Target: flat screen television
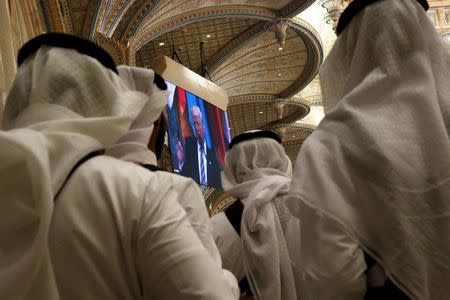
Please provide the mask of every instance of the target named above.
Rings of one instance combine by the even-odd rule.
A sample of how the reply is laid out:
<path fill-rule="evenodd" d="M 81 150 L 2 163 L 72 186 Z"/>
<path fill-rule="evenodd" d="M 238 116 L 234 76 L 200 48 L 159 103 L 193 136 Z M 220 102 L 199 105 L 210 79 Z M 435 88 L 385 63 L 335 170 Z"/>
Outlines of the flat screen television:
<path fill-rule="evenodd" d="M 224 159 L 230 140 L 230 133 L 226 108 L 229 99 L 223 89 L 167 57 L 162 57 L 153 61 L 151 67 L 164 78 L 168 86 L 168 104 L 166 108 L 168 120 L 168 140 L 174 172 L 191 178 L 201 185 L 221 188 L 220 174 L 223 169 Z"/>

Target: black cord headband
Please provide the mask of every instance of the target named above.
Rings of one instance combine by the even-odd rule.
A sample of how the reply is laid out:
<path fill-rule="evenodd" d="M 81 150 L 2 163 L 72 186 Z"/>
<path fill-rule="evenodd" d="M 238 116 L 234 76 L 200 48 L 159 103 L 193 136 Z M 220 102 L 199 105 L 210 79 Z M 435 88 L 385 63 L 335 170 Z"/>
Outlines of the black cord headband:
<path fill-rule="evenodd" d="M 270 138 L 275 140 L 279 143 L 281 144 L 282 143 L 281 139 L 278 134 L 272 131 L 253 131 L 255 132 L 250 132 L 244 133 L 234 137 L 231 141 L 229 145 L 229 149 L 231 150 L 233 146 L 244 141 L 260 138 Z"/>
<path fill-rule="evenodd" d="M 336 35 L 340 35 L 345 28 L 357 14 L 367 6 L 372 4 L 378 1 L 379 0 L 354 0 L 354 1 L 350 3 L 346 9 L 343 12 L 339 19 L 339 21 L 336 30 Z M 429 6 L 426 0 L 414 0 L 418 2 L 424 9 L 426 11 L 428 10 Z"/>
<path fill-rule="evenodd" d="M 40 47 L 45 46 L 56 47 L 60 48 L 73 49 L 82 54 L 87 55 L 97 60 L 105 67 L 118 74 L 116 64 L 111 56 L 102 48 L 93 42 L 89 40 L 76 36 L 63 33 L 45 33 L 32 39 L 23 45 L 19 51 L 17 60 L 19 67 L 25 60 L 25 59 L 34 54 Z"/>

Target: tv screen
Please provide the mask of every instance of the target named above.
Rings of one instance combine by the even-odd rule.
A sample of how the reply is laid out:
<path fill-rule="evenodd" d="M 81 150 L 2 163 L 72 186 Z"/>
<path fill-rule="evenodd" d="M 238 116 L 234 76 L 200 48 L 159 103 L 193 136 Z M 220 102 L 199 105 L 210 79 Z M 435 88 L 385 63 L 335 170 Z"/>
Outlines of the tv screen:
<path fill-rule="evenodd" d="M 191 178 L 201 185 L 221 188 L 221 183 L 220 174 L 223 168 L 225 154 L 228 148 L 230 141 L 230 133 L 227 115 L 225 111 L 194 94 L 167 81 L 169 95 L 168 104 L 166 109 L 168 118 L 168 130 L 169 144 L 174 172 Z"/>

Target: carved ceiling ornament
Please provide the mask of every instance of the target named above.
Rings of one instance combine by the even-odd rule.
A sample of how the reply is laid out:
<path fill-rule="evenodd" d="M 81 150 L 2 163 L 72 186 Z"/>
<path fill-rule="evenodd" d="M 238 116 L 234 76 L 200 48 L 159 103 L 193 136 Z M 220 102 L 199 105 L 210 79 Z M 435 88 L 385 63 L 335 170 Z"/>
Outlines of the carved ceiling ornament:
<path fill-rule="evenodd" d="M 123 45 L 117 41 L 100 33 L 97 33 L 94 38 L 94 42 L 106 50 L 112 57 L 117 64 L 121 64 L 133 66 L 136 65 L 134 52 L 127 47 Z"/>
<path fill-rule="evenodd" d="M 135 0 L 131 6 L 124 12 L 122 16 L 116 18 L 117 20 L 115 23 L 111 32 L 109 32 L 116 40 L 120 40 L 125 43 L 127 43 L 131 35 L 137 27 L 139 22 L 143 17 L 146 13 L 152 11 L 152 7 L 160 0 Z"/>
<path fill-rule="evenodd" d="M 210 203 L 210 205 L 208 205 L 208 208 L 210 216 L 217 214 L 226 210 L 226 208 L 236 201 L 236 199 L 229 195 L 224 192 L 219 193 L 211 195 L 208 200 L 208 203 Z"/>
<path fill-rule="evenodd" d="M 231 99 L 237 95 L 264 93 L 270 94 L 277 93 L 283 98 L 289 98 L 305 87 L 316 76 L 323 59 L 323 53 L 321 41 L 317 32 L 306 22 L 297 18 L 293 18 L 287 36 L 292 43 L 279 51 L 278 47 L 272 46 L 274 39 L 264 29 L 264 25 L 257 24 L 236 38 L 214 55 L 207 63 L 210 73 L 214 81 L 225 88 Z M 295 70 L 295 66 L 300 67 L 302 60 L 304 62 L 300 69 Z M 273 53 L 272 49 L 276 49 L 278 53 Z"/>
<path fill-rule="evenodd" d="M 353 0 L 319 0 L 319 4 L 327 10 L 327 14 L 325 18 L 327 24 L 331 24 L 333 29 L 335 32 L 340 16 L 344 10 L 352 1 Z"/>
<path fill-rule="evenodd" d="M 283 101 L 276 100 L 274 101 L 264 101 L 253 103 L 247 102 L 237 105 L 232 105 L 228 107 L 229 125 L 233 136 L 235 136 L 246 131 L 256 129 L 273 130 L 276 128 L 286 126 L 298 121 L 308 115 L 310 110 L 309 106 L 297 102 Z M 275 106 L 282 103 L 284 104 L 281 119 Z"/>
<path fill-rule="evenodd" d="M 70 8 L 66 0 L 41 0 L 40 3 L 47 26 L 48 31 L 60 32 L 71 33 L 73 32 L 71 15 Z"/>
<path fill-rule="evenodd" d="M 99 32 L 107 36 L 108 29 L 114 24 L 112 24 L 116 17 L 119 17 L 120 12 L 124 12 L 133 4 L 134 0 L 104 0 L 100 2 L 98 7 L 97 12 L 95 23 L 95 32 Z"/>
<path fill-rule="evenodd" d="M 273 32 L 276 40 L 281 48 L 285 47 L 286 36 L 286 32 L 288 28 L 292 22 L 292 20 L 288 18 L 279 18 L 271 21 L 265 24 L 264 28 L 268 31 L 269 31 Z"/>

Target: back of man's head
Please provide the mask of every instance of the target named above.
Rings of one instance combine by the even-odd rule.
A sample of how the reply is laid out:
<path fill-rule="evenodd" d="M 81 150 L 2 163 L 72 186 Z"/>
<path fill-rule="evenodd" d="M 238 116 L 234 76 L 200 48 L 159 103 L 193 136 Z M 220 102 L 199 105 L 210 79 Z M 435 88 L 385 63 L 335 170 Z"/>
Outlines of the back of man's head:
<path fill-rule="evenodd" d="M 241 183 L 257 173 L 260 175 L 264 174 L 271 175 L 277 174 L 282 176 L 291 177 L 292 171 L 291 163 L 289 158 L 286 154 L 282 145 L 279 137 L 275 132 L 269 131 L 259 131 L 254 131 L 246 132 L 233 138 L 230 144 L 230 148 L 225 157 L 224 171 L 226 176 L 231 177 L 238 183 Z"/>
<path fill-rule="evenodd" d="M 24 117 L 17 122 L 16 118 L 29 106 L 35 104 L 43 104 L 58 105 L 60 111 L 67 108 L 67 115 L 76 113 L 70 117 L 102 117 L 125 114 L 129 111 L 133 113 L 142 106 L 130 100 L 137 98 L 143 100 L 141 96 L 128 94 L 125 98 L 121 96 L 129 90 L 116 73 L 117 69 L 112 59 L 102 48 L 87 40 L 64 34 L 46 34 L 37 37 L 26 43 L 19 52 L 19 67 L 17 75 L 7 100 L 3 122 L 4 128 L 8 129 L 19 126 L 24 126 Z M 41 121 L 45 121 L 53 117 L 49 114 L 41 114 Z"/>

